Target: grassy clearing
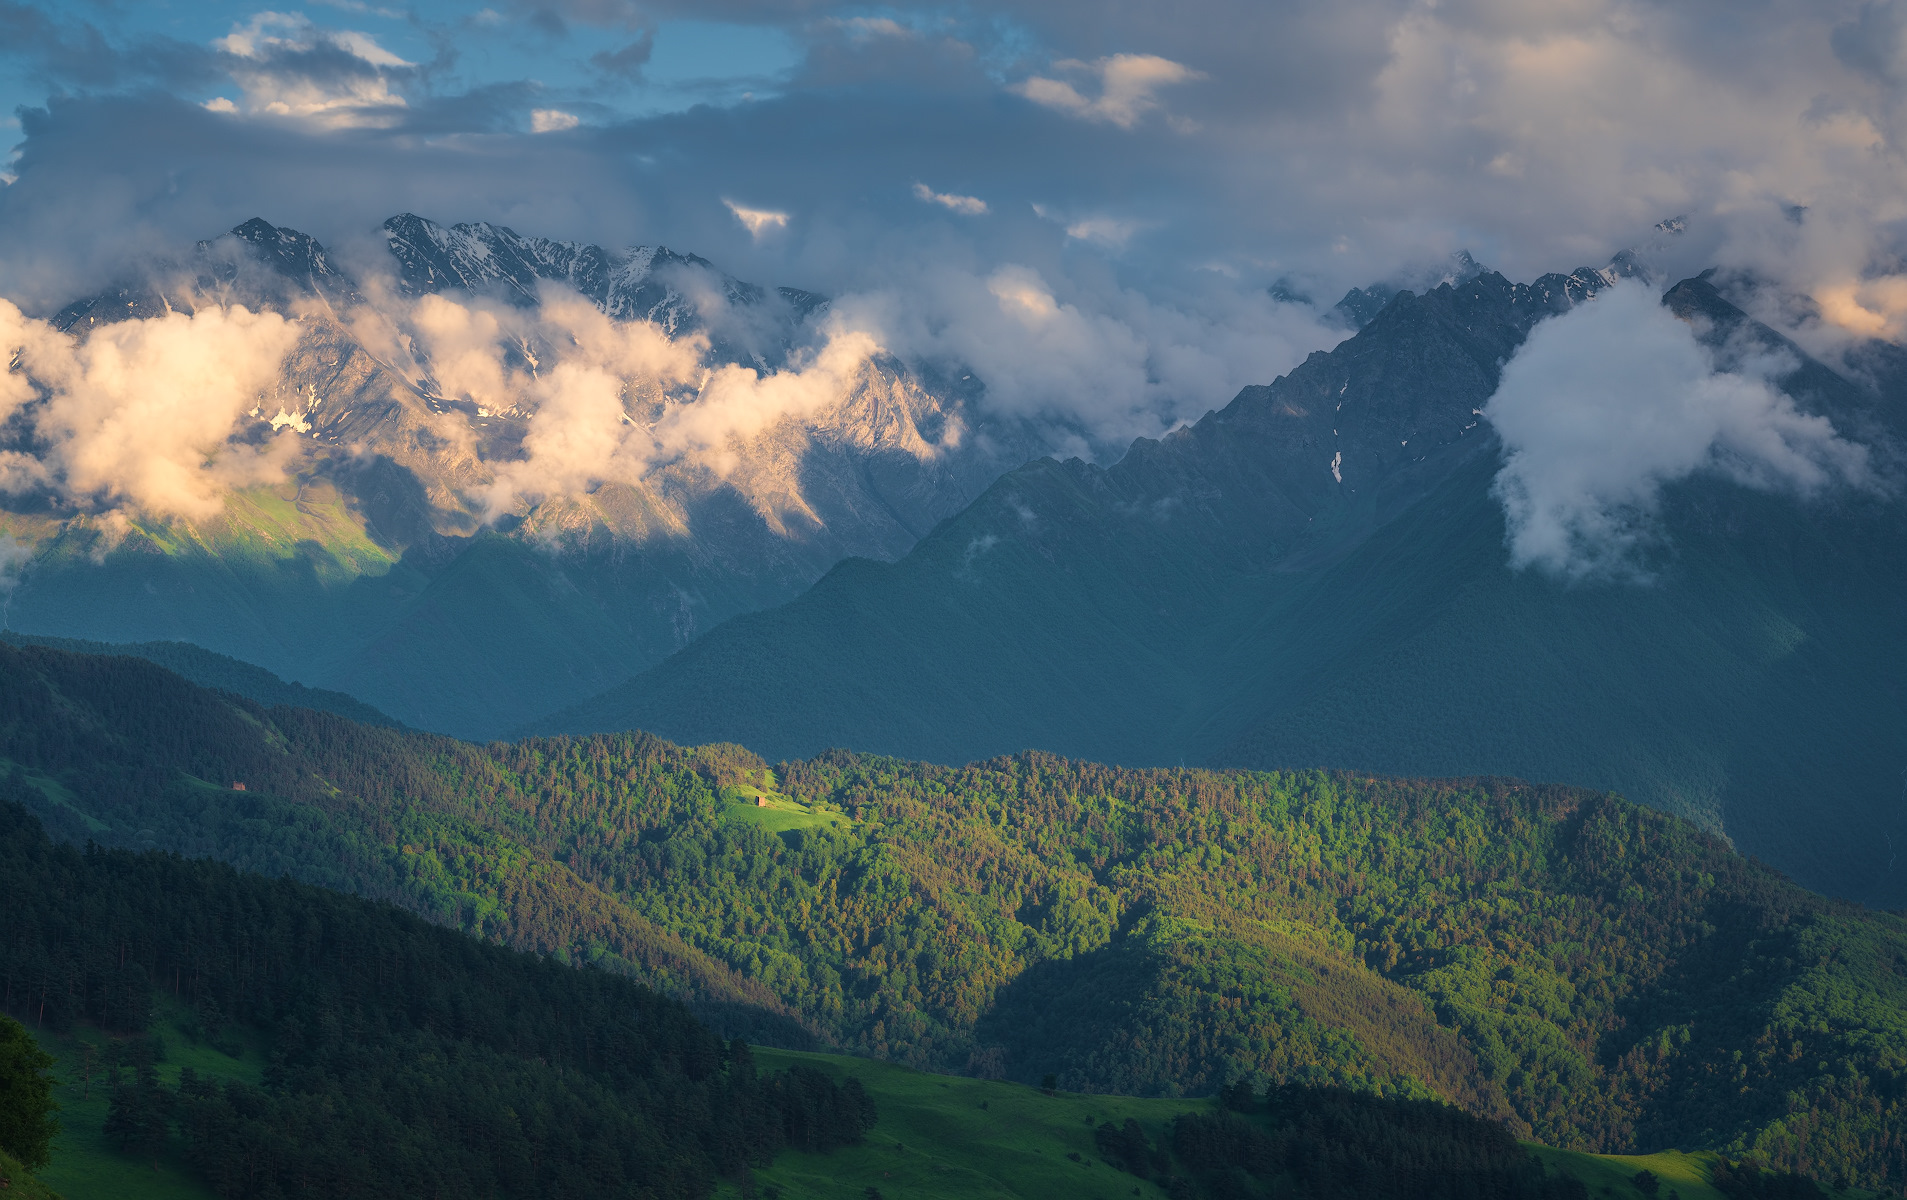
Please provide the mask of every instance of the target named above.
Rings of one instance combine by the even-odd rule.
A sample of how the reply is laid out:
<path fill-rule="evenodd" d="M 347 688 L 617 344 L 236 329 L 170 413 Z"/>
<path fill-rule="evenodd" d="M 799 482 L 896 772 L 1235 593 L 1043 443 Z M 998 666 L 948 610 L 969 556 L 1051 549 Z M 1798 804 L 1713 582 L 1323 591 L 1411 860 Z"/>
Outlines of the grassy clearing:
<path fill-rule="evenodd" d="M 785 1154 L 755 1176 L 762 1189 L 776 1188 L 782 1200 L 864 1200 L 870 1187 L 892 1200 L 999 1200 L 1010 1197 L 1110 1200 L 1164 1197 L 1163 1189 L 1100 1162 L 1092 1134 L 1101 1121 L 1138 1120 L 1152 1140 L 1161 1140 L 1175 1115 L 1210 1108 L 1210 1099 L 1147 1099 L 1062 1093 L 1050 1096 L 1025 1085 L 934 1075 L 874 1060 L 758 1048 L 762 1069 L 782 1069 L 800 1062 L 859 1079 L 875 1100 L 880 1119 L 864 1144 L 827 1155 Z M 1591 1155 L 1531 1144 L 1529 1148 L 1549 1170 L 1571 1174 L 1585 1183 L 1593 1200 L 1649 1200 L 1631 1183 L 1638 1171 L 1651 1170 L 1661 1182 L 1655 1200 L 1726 1200 L 1707 1180 L 1713 1155 L 1670 1151 L 1644 1156 Z M 740 1193 L 726 1184 L 720 1196 L 730 1200 Z M 1851 1190 L 1844 1196 L 1864 1200 L 1872 1194 Z"/>
<path fill-rule="evenodd" d="M 1672 1194 L 1683 1200 L 1726 1200 L 1709 1182 L 1710 1165 L 1716 1157 L 1713 1153 L 1688 1154 L 1673 1150 L 1644 1156 L 1591 1155 L 1570 1153 L 1531 1143 L 1530 1150 L 1552 1170 L 1567 1170 L 1585 1183 L 1593 1200 L 1651 1200 L 1633 1186 L 1632 1179 L 1644 1169 L 1657 1175 L 1660 1187 L 1653 1200 L 1670 1200 Z"/>
<path fill-rule="evenodd" d="M 51 1165 L 39 1174 L 40 1181 L 70 1200 L 119 1200 L 134 1196 L 147 1200 L 212 1200 L 213 1193 L 190 1175 L 174 1144 L 157 1163 L 121 1154 L 102 1132 L 109 1108 L 109 1089 L 97 1068 L 89 1085 L 81 1079 L 85 1046 L 102 1053 L 112 1036 L 90 1027 L 82 1027 L 67 1035 L 37 1034 L 39 1045 L 55 1058 L 55 1097 L 60 1106 L 61 1131 L 54 1144 Z M 189 1066 L 202 1075 L 259 1083 L 266 1059 L 255 1042 L 236 1040 L 244 1052 L 235 1058 L 187 1036 L 182 1026 L 189 1014 L 181 1005 L 161 1004 L 153 1029 L 165 1043 L 165 1060 L 156 1068 L 163 1082 L 175 1085 L 182 1067 Z"/>
<path fill-rule="evenodd" d="M 763 771 L 765 785 L 742 783 L 724 787 L 721 794 L 727 805 L 723 814 L 726 820 L 753 825 L 771 833 L 826 826 L 845 829 L 852 825 L 851 819 L 841 812 L 820 804 L 805 804 L 776 790 L 773 771 Z"/>
<path fill-rule="evenodd" d="M 862 1200 L 871 1186 L 889 1197 L 927 1198 L 1076 1197 L 1085 1200 L 1137 1196 L 1150 1200 L 1166 1195 L 1160 1188 L 1099 1162 L 1092 1132 L 1101 1121 L 1135 1118 L 1155 1140 L 1174 1115 L 1207 1102 L 1138 1099 L 1061 1093 L 1050 1097 L 1028 1086 L 930 1074 L 871 1060 L 763 1049 L 756 1051 L 764 1069 L 782 1069 L 801 1062 L 858 1078 L 876 1100 L 879 1122 L 865 1144 L 824 1155 L 785 1153 L 756 1177 L 761 1184 L 778 1187 L 784 1200 L 843 1197 Z"/>
<path fill-rule="evenodd" d="M 52 804 L 68 809 L 79 817 L 90 830 L 97 833 L 109 830 L 110 826 L 87 813 L 77 805 L 75 795 L 57 779 L 42 771 L 27 767 L 20 767 L 24 780 L 42 793 Z M 8 771 L 21 765 L 0 756 L 0 772 Z"/>

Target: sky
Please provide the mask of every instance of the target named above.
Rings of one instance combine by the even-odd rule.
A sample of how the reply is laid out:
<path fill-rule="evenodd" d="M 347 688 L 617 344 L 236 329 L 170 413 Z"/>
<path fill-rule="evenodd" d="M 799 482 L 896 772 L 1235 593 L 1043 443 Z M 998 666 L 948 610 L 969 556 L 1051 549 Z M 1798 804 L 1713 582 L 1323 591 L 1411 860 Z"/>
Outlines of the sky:
<path fill-rule="evenodd" d="M 1101 272 L 1149 290 L 1199 291 L 1198 274 L 1327 295 L 1465 250 L 1517 277 L 1602 263 L 1667 217 L 1688 216 L 1702 251 L 1765 270 L 1800 271 L 1849 319 L 1894 327 L 1894 302 L 1853 293 L 1898 250 L 1900 81 L 1907 76 L 1907 9 L 1898 3 L 1683 0 L 1208 0 L 1172 5 L 1064 1 L 883 7 L 796 0 L 498 0 L 490 6 L 338 0 L 280 4 L 0 1 L 0 101 L 10 111 L 4 290 L 18 296 L 71 279 L 76 261 L 98 271 L 138 239 L 199 237 L 257 214 L 341 242 L 405 207 L 443 221 L 499 219 L 545 236 L 682 245 L 742 272 L 829 291 L 868 285 L 909 255 Z M 35 260 L 57 269 L 50 284 L 32 277 Z"/>
<path fill-rule="evenodd" d="M 703 255 L 738 277 L 835 295 L 882 343 L 980 359 L 999 402 L 1066 419 L 1108 445 L 1193 418 L 1343 336 L 1324 311 L 1351 285 L 1434 279 L 1459 249 L 1517 279 L 1605 263 L 1622 248 L 1647 246 L 1663 279 L 1711 266 L 1758 284 L 1764 315 L 1824 355 L 1858 337 L 1901 337 L 1907 324 L 1906 0 L 1092 0 L 1000 0 L 896 6 L 793 0 L 494 0 L 488 5 L 327 0 L 293 4 L 0 1 L 0 99 L 9 111 L 0 189 L 0 295 L 34 315 L 125 274 L 128 264 L 258 216 L 317 235 L 347 263 L 376 261 L 379 221 L 401 211 L 613 246 L 659 243 Z"/>

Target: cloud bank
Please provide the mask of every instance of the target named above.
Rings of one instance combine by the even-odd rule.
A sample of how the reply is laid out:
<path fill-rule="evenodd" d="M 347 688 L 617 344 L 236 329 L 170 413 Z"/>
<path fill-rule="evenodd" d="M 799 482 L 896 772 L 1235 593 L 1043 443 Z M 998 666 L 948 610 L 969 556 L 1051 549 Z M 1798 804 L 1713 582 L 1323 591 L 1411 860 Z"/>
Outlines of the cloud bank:
<path fill-rule="evenodd" d="M 204 518 L 219 511 L 222 490 L 278 480 L 296 445 L 284 434 L 257 444 L 233 443 L 232 436 L 274 380 L 298 336 L 297 326 L 276 313 L 254 313 L 239 307 L 129 321 L 101 328 L 80 343 L 0 299 L 0 356 L 9 366 L 0 379 L 0 424 L 23 416 L 38 444 L 38 452 L 0 451 L 0 490 L 17 493 L 48 490 L 72 499 L 131 504 L 150 513 Z"/>
<path fill-rule="evenodd" d="M 1674 316 L 1642 283 L 1622 282 L 1569 312 L 1539 324 L 1503 371 L 1501 384 L 1483 411 L 1502 439 L 1506 459 L 1492 489 L 1506 511 L 1511 567 L 1538 569 L 1567 579 L 1648 577 L 1642 554 L 1661 538 L 1655 523 L 1664 487 L 1699 473 L 1717 475 L 1756 489 L 1812 496 L 1833 485 L 1865 486 L 1872 482 L 1868 450 L 1843 438 L 1826 417 L 1804 414 L 1770 381 L 1795 366 L 1791 359 L 1747 356 L 1722 369 L 1688 324 Z"/>

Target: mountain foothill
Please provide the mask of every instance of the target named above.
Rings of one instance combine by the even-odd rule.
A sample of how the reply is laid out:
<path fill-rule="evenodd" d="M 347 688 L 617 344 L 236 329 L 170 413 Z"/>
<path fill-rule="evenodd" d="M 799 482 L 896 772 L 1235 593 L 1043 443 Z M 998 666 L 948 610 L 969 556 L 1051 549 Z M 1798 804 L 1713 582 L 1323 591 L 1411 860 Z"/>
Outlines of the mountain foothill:
<path fill-rule="evenodd" d="M 475 744 L 204 689 L 139 658 L 0 646 L 0 786 L 34 871 L 120 875 L 149 890 L 170 873 L 230 907 L 251 887 L 285 906 L 315 885 L 422 915 L 403 937 L 466 935 L 534 954 L 497 962 L 559 964 L 653 988 L 725 1039 L 843 1051 L 940 1071 L 1038 1082 L 1072 1091 L 1182 1097 L 1286 1085 L 1449 1104 L 1552 1146 L 1609 1153 L 1640 1145 L 1720 1150 L 1814 1177 L 1896 1189 L 1907 1181 L 1900 1072 L 1907 1059 L 1907 929 L 1899 918 L 1807 892 L 1688 821 L 1599 792 L 1499 779 L 1407 780 L 1343 772 L 1117 768 L 1029 752 L 955 768 L 841 751 L 773 766 L 733 744 L 683 748 L 642 733 Z M 78 1020 L 119 993 L 60 905 L 8 929 L 4 965 L 16 1014 L 55 1000 Z M 286 981 L 332 960 L 295 937 L 271 992 L 217 1004 L 314 1029 Z M 178 983 L 174 958 L 214 927 L 153 934 L 138 980 Z M 100 944 L 144 945 L 138 914 L 170 904 L 126 899 L 83 924 L 131 930 Z M 58 893 L 11 872 L 10 912 L 37 913 Z M 338 952 L 381 972 L 370 931 Z M 36 816 L 57 841 L 94 849 L 53 851 L 28 829 Z M 258 875 L 208 874 L 210 858 Z M 393 1038 L 428 1034 L 390 1018 Z"/>
<path fill-rule="evenodd" d="M 1107 465 L 1044 456 L 1039 432 L 988 416 L 984 383 L 947 366 L 872 357 L 835 402 L 752 434 L 722 472 L 688 456 L 582 494 L 495 502 L 536 421 L 457 393 L 448 359 L 396 355 L 372 330 L 385 298 L 459 298 L 534 315 L 573 295 L 606 320 L 701 339 L 710 361 L 767 373 L 788 366 L 830 302 L 803 289 L 758 287 L 659 246 L 618 251 L 403 215 L 385 223 L 386 274 L 353 278 L 306 235 L 253 220 L 165 268 L 63 309 L 52 323 L 78 340 L 120 321 L 233 303 L 294 316 L 298 338 L 244 436 L 299 433 L 285 483 L 231 488 L 212 517 L 82 513 L 53 495 L 13 497 L 0 522 L 30 556 L 8 592 L 0 658 L 0 971 L 11 1016 L 48 1036 L 104 1038 L 116 1152 L 180 1158 L 215 1195 L 711 1195 L 785 1155 L 849 1153 L 877 1129 L 878 1107 L 851 1074 L 756 1065 L 763 1045 L 1076 1093 L 1183 1100 L 1170 1127 L 1097 1126 L 1102 1161 L 1171 1197 L 1371 1194 L 1372 1162 L 1409 1160 L 1431 1195 L 1581 1197 L 1515 1141 L 1589 1154 L 1699 1151 L 1729 1197 L 1907 1190 L 1907 934 L 1895 858 L 1907 748 L 1907 515 L 1887 488 L 1796 499 L 1699 473 L 1664 488 L 1648 579 L 1567 581 L 1510 566 L 1489 402 L 1531 331 L 1638 272 L 1631 260 L 1520 284 L 1471 264 L 1421 291 L 1370 288 L 1346 297 L 1342 343 Z M 1704 274 L 1661 296 L 1707 345 L 1765 348 L 1792 402 L 1890 457 L 1901 441 L 1907 360 L 1877 342 L 1830 366 L 1750 317 L 1737 283 Z M 162 1026 L 269 1062 L 252 1082 L 164 1069 Z M 526 334 L 502 352 L 532 374 L 553 348 Z M 693 400 L 631 388 L 627 403 L 652 417 Z"/>

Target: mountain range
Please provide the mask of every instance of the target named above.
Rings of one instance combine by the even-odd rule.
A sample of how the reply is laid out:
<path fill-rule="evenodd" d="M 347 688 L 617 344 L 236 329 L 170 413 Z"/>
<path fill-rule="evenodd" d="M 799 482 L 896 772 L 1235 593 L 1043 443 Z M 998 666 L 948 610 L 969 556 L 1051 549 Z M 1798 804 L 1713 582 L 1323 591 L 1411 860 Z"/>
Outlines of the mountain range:
<path fill-rule="evenodd" d="M 838 400 L 735 441 L 724 466 L 690 453 L 578 494 L 495 498 L 538 426 L 534 401 L 498 407 L 459 387 L 448 350 L 433 358 L 419 315 L 438 298 L 496 320 L 488 346 L 524 378 L 540 380 L 565 353 L 555 314 L 568 296 L 614 321 L 703 346 L 704 362 L 766 373 L 801 368 L 829 302 L 811 291 L 759 288 L 659 246 L 617 251 L 404 215 L 386 221 L 387 270 L 354 279 L 312 238 L 255 220 L 128 285 L 68 306 L 54 323 L 78 337 L 116 321 L 235 302 L 294 316 L 300 336 L 245 436 L 296 430 L 300 456 L 284 485 L 230 490 L 213 518 L 126 516 L 118 528 L 52 498 L 12 498 L 4 530 L 31 553 L 5 606 L 13 630 L 112 643 L 187 642 L 359 700 L 405 724 L 466 737 L 645 730 L 687 743 L 737 742 L 772 759 L 801 759 L 835 746 L 956 764 L 1030 748 L 1121 764 L 1342 768 L 1416 775 L 1500 774 L 1607 789 L 1694 820 L 1812 886 L 1876 904 L 1907 902 L 1895 846 L 1907 843 L 1906 549 L 1897 488 L 1794 499 L 1700 474 L 1666 488 L 1649 579 L 1569 582 L 1510 566 L 1496 482 L 1504 447 L 1483 412 L 1530 330 L 1646 269 L 1638 256 L 1518 285 L 1462 256 L 1423 290 L 1355 289 L 1335 310 L 1353 333 L 1280 378 L 1106 466 L 1041 457 L 1031 430 L 989 422 L 971 373 L 873 356 Z M 1752 319 L 1730 298 L 1732 282 L 1703 276 L 1670 287 L 1663 302 L 1716 349 L 1747 340 L 1787 363 L 1777 382 L 1799 404 L 1897 461 L 1907 369 L 1897 349 L 1873 342 L 1832 367 Z M 694 410 L 695 395 L 631 376 L 619 403 L 635 426 Z"/>
<path fill-rule="evenodd" d="M 894 557 L 1037 449 L 1021 431 L 983 421 L 974 380 L 930 375 L 883 356 L 857 364 L 831 402 L 732 442 L 730 463 L 681 454 L 641 476 L 574 493 L 497 502 L 498 472 L 521 460 L 538 405 L 485 403 L 445 385 L 419 331 L 400 327 L 418 299 L 450 294 L 481 316 L 487 304 L 541 315 L 546 295 L 575 296 L 614 320 L 651 322 L 667 337 L 705 336 L 707 365 L 737 364 L 767 375 L 786 366 L 826 301 L 800 289 L 768 290 L 724 276 L 704 260 L 649 245 L 614 254 L 599 247 L 529 238 L 490 224 L 444 227 L 407 213 L 384 224 L 389 260 L 372 284 L 348 276 L 315 239 L 253 219 L 178 261 L 140 267 L 131 282 L 66 306 L 52 323 L 83 341 L 105 325 L 236 304 L 291 317 L 298 340 L 234 438 L 256 442 L 288 428 L 299 444 L 283 483 L 227 489 L 211 517 L 158 516 L 32 493 L 12 495 L 0 525 L 29 556 L 7 598 L 7 626 L 20 632 L 121 642 L 188 641 L 314 686 L 346 691 L 409 723 L 481 739 L 602 689 L 659 660 L 723 618 L 790 599 L 845 556 Z M 562 331 L 500 332 L 489 347 L 528 379 L 562 355 Z M 622 399 L 632 421 L 655 421 L 692 399 L 634 379 Z M 38 447 L 16 419 L 7 447 L 33 455 Z"/>

